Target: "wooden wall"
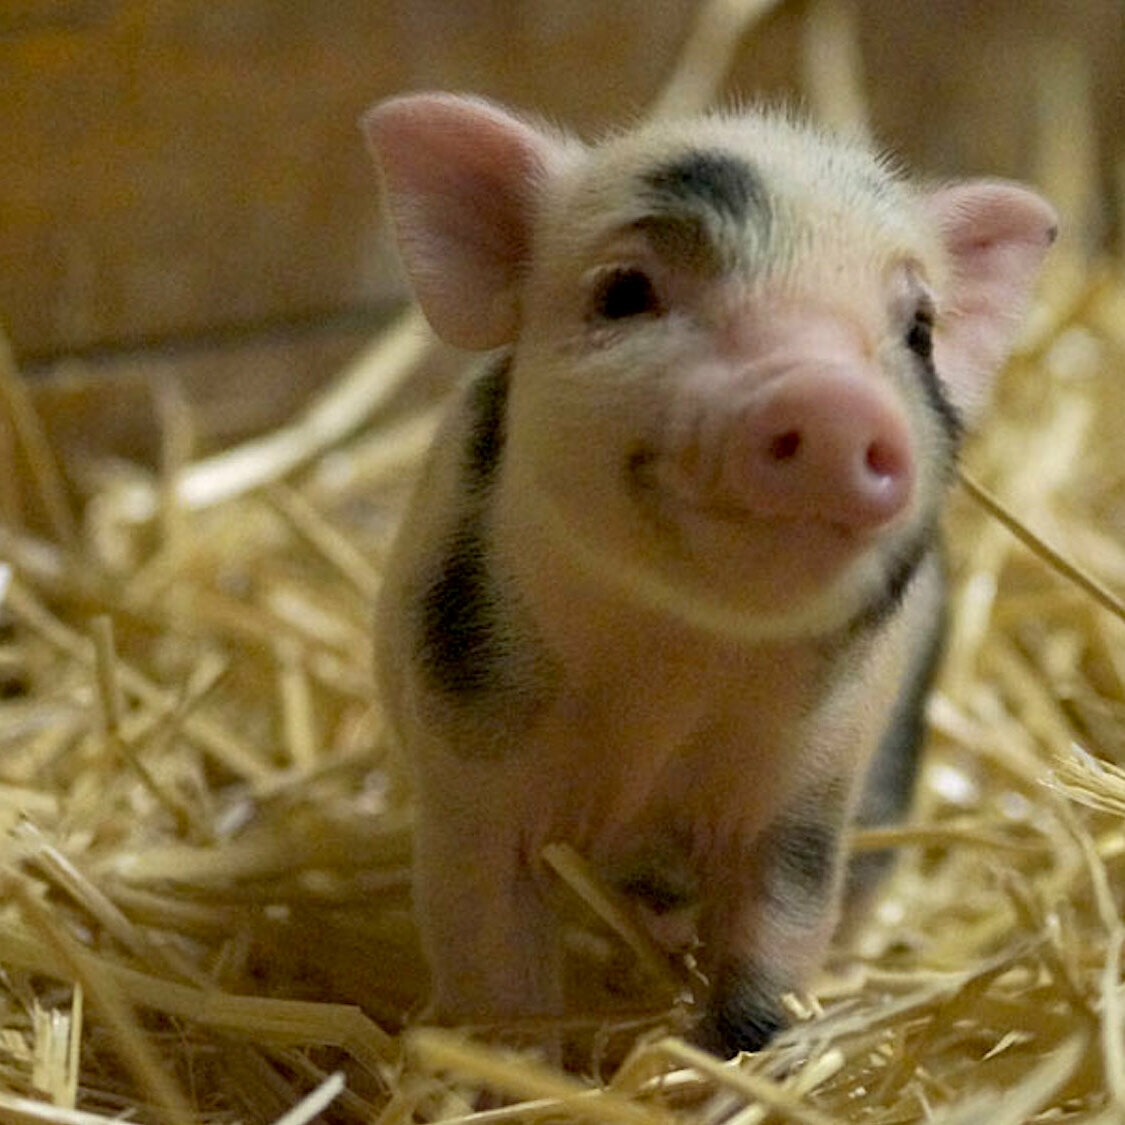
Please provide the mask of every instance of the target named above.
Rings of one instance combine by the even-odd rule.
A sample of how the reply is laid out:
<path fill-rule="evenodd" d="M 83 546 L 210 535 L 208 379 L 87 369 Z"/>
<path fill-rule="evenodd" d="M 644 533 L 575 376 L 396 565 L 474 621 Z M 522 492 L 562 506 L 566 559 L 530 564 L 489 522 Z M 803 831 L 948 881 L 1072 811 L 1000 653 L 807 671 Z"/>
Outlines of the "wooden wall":
<path fill-rule="evenodd" d="M 370 101 L 403 88 L 436 85 L 485 91 L 589 130 L 642 108 L 667 75 L 697 5 L 691 0 L 24 0 L 2 0 L 0 11 L 0 312 L 22 359 L 32 365 L 66 353 L 345 316 L 399 292 L 395 267 L 380 233 L 375 184 L 355 127 L 356 116 Z M 1029 147 L 1036 115 L 1035 75 L 1074 48 L 1084 50 L 1105 144 L 1105 185 L 1125 134 L 1125 4 L 1110 0 L 859 0 L 861 42 L 877 129 L 884 140 L 924 167 L 1025 173 L 1035 164 Z M 782 2 L 739 56 L 731 88 L 743 93 L 797 89 L 805 2 Z"/>

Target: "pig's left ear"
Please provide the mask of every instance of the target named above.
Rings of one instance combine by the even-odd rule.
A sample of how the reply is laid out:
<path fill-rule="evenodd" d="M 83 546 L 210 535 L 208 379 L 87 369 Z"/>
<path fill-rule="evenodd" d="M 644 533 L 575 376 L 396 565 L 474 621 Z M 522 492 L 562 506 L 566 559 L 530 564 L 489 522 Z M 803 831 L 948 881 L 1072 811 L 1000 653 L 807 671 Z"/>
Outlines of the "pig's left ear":
<path fill-rule="evenodd" d="M 505 111 L 482 100 L 435 93 L 402 96 L 374 106 L 362 119 L 363 132 L 384 176 L 388 205 L 404 264 L 419 303 L 435 331 L 452 345 L 485 350 L 510 342 L 518 331 L 518 287 L 528 263 L 535 194 L 562 144 Z"/>
<path fill-rule="evenodd" d="M 927 197 L 926 206 L 936 221 L 953 271 L 933 339 L 935 366 L 954 401 L 970 423 L 986 399 L 992 377 L 1005 360 L 1015 338 L 1045 254 L 1058 232 L 1055 209 L 1034 192 L 1011 183 L 984 180 L 963 182 L 938 189 Z"/>

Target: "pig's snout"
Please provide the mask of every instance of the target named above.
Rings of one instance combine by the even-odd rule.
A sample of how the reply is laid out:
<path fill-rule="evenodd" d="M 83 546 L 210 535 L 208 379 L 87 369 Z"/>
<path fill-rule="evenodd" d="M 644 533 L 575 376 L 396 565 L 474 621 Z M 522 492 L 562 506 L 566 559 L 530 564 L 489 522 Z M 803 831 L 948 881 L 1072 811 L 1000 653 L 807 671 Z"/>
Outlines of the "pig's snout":
<path fill-rule="evenodd" d="M 820 520 L 857 530 L 878 527 L 895 517 L 909 501 L 915 476 L 908 425 L 877 389 L 837 371 L 796 372 L 766 384 L 749 402 L 730 427 L 722 468 L 724 486 L 753 512 L 769 517 Z"/>
<path fill-rule="evenodd" d="M 712 402 L 713 415 L 696 429 L 676 460 L 674 491 L 694 505 L 757 518 L 821 522 L 855 532 L 874 531 L 892 520 L 909 505 L 916 471 L 908 424 L 885 390 L 839 368 L 821 366 L 789 372 L 771 378 L 735 408 Z"/>

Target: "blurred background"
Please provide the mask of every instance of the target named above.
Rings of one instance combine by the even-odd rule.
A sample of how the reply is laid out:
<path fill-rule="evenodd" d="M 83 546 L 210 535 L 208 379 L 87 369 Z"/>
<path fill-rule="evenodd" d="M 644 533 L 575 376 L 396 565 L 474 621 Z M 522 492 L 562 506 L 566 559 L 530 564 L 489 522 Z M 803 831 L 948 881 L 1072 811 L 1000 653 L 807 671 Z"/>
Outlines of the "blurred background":
<path fill-rule="evenodd" d="M 285 418 L 365 342 L 404 293 L 381 223 L 376 179 L 355 128 L 358 114 L 372 101 L 406 88 L 441 87 L 479 92 L 543 114 L 587 134 L 640 113 L 666 82 L 698 12 L 698 0 L 194 0 L 4 0 L 0 7 L 0 315 L 22 369 L 29 374 L 103 371 L 123 394 L 157 370 L 175 375 L 196 407 L 204 446 L 225 444 Z M 872 132 L 917 171 L 937 175 L 992 173 L 1065 183 L 1059 162 L 1096 168 L 1095 177 L 1074 177 L 1073 197 L 1056 201 L 1074 217 L 1069 236 L 1086 244 L 1113 243 L 1119 231 L 1125 120 L 1125 4 L 1118 0 L 779 0 L 745 39 L 731 67 L 726 96 L 809 98 L 808 75 L 823 74 L 832 61 L 818 58 L 817 31 L 843 19 L 867 92 Z M 1046 151 L 1033 141 L 1043 120 L 1061 143 Z"/>

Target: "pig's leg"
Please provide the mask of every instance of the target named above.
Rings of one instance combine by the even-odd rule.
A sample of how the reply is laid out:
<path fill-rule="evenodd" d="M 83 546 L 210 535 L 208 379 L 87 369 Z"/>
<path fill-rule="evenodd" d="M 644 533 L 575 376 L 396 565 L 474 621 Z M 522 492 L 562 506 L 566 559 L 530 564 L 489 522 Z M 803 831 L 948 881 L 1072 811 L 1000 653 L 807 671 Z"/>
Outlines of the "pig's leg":
<path fill-rule="evenodd" d="M 492 783 L 486 773 L 496 773 L 496 766 L 473 777 L 470 789 L 448 788 L 442 799 L 427 802 L 415 835 L 415 886 L 416 916 L 432 975 L 432 1017 L 444 1023 L 489 1022 L 558 1014 L 562 1007 L 559 935 L 553 912 L 542 896 L 524 846 L 511 787 Z"/>
<path fill-rule="evenodd" d="M 837 922 L 842 878 L 842 846 L 848 786 L 842 782 L 822 787 L 775 820 L 754 843 L 749 853 L 733 862 L 738 874 L 727 874 L 718 900 L 705 908 L 702 929 L 705 960 L 713 986 L 698 1036 L 704 1046 L 725 1058 L 740 1050 L 758 1050 L 788 1022 L 780 996 L 803 986 L 822 961 Z"/>

